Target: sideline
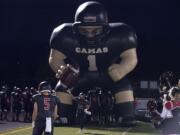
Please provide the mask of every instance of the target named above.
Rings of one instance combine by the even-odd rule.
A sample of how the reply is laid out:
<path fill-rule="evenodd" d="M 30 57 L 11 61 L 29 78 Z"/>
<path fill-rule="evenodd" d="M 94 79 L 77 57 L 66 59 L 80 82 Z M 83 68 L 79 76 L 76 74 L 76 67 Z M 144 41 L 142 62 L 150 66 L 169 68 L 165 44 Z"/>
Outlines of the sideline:
<path fill-rule="evenodd" d="M 31 129 L 33 128 L 31 127 L 26 127 L 28 128 L 18 129 L 12 129 L 12 131 L 6 131 L 6 133 L 0 133 L 0 135 L 8 135 L 14 133 L 15 133 L 26 130 Z"/>

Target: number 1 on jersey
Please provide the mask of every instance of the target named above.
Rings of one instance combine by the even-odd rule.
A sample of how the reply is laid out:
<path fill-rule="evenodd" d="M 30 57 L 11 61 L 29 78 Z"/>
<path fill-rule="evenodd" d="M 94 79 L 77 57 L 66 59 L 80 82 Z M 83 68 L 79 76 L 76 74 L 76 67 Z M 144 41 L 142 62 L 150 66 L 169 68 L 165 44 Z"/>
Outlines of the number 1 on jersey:
<path fill-rule="evenodd" d="M 88 55 L 87 58 L 88 62 L 89 60 L 89 65 L 88 70 L 91 71 L 97 71 L 98 69 L 96 63 L 96 56 L 94 55 Z"/>

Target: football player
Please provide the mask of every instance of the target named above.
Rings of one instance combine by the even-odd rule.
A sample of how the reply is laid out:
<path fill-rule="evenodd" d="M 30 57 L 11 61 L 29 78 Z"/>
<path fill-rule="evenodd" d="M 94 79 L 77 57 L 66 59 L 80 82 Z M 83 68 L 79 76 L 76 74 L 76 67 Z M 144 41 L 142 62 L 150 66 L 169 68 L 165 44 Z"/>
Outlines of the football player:
<path fill-rule="evenodd" d="M 175 135 L 180 134 L 180 130 L 179 126 L 180 120 L 180 89 L 177 87 L 172 87 L 169 91 L 170 100 L 169 101 L 165 101 L 163 104 L 163 109 L 161 113 L 162 123 L 161 121 L 162 130 L 163 134 L 166 135 L 174 134 Z"/>
<path fill-rule="evenodd" d="M 101 87 L 103 89 L 107 90 L 111 90 L 115 96 L 116 102 L 116 109 L 118 117 L 122 120 L 122 124 L 128 126 L 134 125 L 134 103 L 133 90 L 131 85 L 126 76 L 134 69 L 137 63 L 137 55 L 136 51 L 137 43 L 137 39 L 136 34 L 132 28 L 132 27 L 124 23 L 119 22 L 111 23 L 108 22 L 108 17 L 107 12 L 103 5 L 98 2 L 93 1 L 89 1 L 84 3 L 79 6 L 75 14 L 74 23 L 66 23 L 62 24 L 53 30 L 51 37 L 50 42 L 51 49 L 49 59 L 49 63 L 52 69 L 57 75 L 60 80 L 58 83 L 56 88 L 57 94 L 60 98 L 62 106 L 61 115 L 66 115 L 68 111 L 72 104 L 72 99 L 70 95 L 65 90 L 73 88 L 74 91 L 79 90 L 84 90 L 88 87 L 95 86 Z"/>
<path fill-rule="evenodd" d="M 45 135 L 53 135 L 53 121 L 57 116 L 57 108 L 56 97 L 55 99 L 53 95 L 51 95 L 51 85 L 46 81 L 40 82 L 38 90 L 40 91 L 40 94 L 37 94 L 34 98 L 34 106 L 33 110 L 32 119 L 33 135 L 42 135 L 43 131 Z"/>
<path fill-rule="evenodd" d="M 13 116 L 12 121 L 20 121 L 19 118 L 21 112 L 22 106 L 22 93 L 20 88 L 16 86 L 14 86 L 13 91 L 12 90 L 11 95 L 13 98 L 12 107 L 13 105 Z"/>
<path fill-rule="evenodd" d="M 91 111 L 89 111 L 90 109 L 90 104 L 88 100 L 86 99 L 86 95 L 82 92 L 80 92 L 78 97 L 74 97 L 69 90 L 67 92 L 71 95 L 73 100 L 76 101 L 77 105 L 76 117 L 79 121 L 80 127 L 80 133 L 83 133 L 84 127 L 84 125 L 86 121 L 86 115 L 91 115 Z"/>

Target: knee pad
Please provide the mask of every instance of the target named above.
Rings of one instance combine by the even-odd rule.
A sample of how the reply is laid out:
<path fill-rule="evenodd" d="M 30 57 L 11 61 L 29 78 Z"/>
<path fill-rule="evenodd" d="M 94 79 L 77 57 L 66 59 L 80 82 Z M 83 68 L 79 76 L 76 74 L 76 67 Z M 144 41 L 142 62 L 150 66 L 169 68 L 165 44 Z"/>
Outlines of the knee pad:
<path fill-rule="evenodd" d="M 114 82 L 112 89 L 113 94 L 115 94 L 122 91 L 131 90 L 133 91 L 133 89 L 131 85 L 129 80 L 127 78 L 123 78 L 123 79 L 117 82 Z"/>
<path fill-rule="evenodd" d="M 134 102 L 126 102 L 122 103 L 116 104 L 116 109 L 114 110 L 117 110 L 116 113 L 117 116 L 120 117 L 128 117 L 132 118 L 130 117 L 134 118 Z"/>

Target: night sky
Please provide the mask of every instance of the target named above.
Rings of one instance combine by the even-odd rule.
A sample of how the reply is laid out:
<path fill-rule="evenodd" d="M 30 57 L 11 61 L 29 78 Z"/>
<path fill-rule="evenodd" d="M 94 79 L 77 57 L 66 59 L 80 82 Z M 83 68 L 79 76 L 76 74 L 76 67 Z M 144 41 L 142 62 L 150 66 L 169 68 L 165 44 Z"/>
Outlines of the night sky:
<path fill-rule="evenodd" d="M 4 80 L 9 83 L 20 83 L 35 82 L 41 80 L 53 79 L 54 75 L 51 70 L 48 64 L 49 50 L 50 52 L 49 43 L 49 39 L 53 28 L 65 22 L 73 22 L 74 15 L 78 5 L 86 0 L 5 0 L 0 2 L 0 13 L 1 17 L 0 22 L 0 34 L 1 32 L 0 41 L 0 62 L 1 60 L 0 69 L 0 78 L 1 84 Z M 138 65 L 132 75 L 134 78 L 141 79 L 157 79 L 160 73 L 164 71 L 171 70 L 178 73 L 180 70 L 180 55 L 179 51 L 180 29 L 180 20 L 179 22 L 180 15 L 178 7 L 178 0 L 98 0 L 105 6 L 108 11 L 109 19 L 110 22 L 124 22 L 132 26 L 136 31 L 138 38 L 138 49 L 137 47 L 139 61 Z"/>

